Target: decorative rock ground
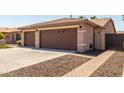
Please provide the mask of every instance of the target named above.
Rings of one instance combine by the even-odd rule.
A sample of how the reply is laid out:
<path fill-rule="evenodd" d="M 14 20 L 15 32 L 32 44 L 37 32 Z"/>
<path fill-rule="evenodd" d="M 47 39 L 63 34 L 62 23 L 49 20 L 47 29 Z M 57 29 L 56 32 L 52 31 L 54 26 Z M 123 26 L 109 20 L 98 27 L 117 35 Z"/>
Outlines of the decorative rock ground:
<path fill-rule="evenodd" d="M 90 76 L 93 77 L 121 77 L 123 72 L 123 67 L 124 69 L 123 65 L 124 67 L 124 52 L 119 51 L 114 54 L 101 66 Z"/>
<path fill-rule="evenodd" d="M 33 65 L 23 68 L 13 71 L 3 74 L 0 75 L 0 76 L 5 77 L 43 77 L 41 76 L 48 77 L 57 77 L 62 76 L 66 73 L 67 73 L 83 64 L 84 63 L 90 60 L 91 58 L 82 57 L 70 55 L 65 55 L 67 56 L 64 56 L 50 60 L 43 62 Z"/>

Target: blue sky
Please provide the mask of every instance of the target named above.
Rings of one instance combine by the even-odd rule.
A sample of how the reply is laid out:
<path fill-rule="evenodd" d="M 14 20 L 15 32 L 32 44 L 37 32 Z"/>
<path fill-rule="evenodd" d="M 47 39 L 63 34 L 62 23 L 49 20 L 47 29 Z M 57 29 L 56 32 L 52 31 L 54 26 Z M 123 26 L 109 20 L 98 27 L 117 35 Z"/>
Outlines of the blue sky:
<path fill-rule="evenodd" d="M 39 22 L 42 22 L 56 19 L 61 18 L 67 18 L 70 16 L 68 15 L 0 15 L 0 27 L 17 27 L 31 24 Z M 109 16 L 111 15 L 100 15 L 96 17 L 101 18 L 112 18 L 114 20 L 115 26 L 118 32 L 119 31 L 124 31 L 124 20 L 123 22 L 121 16 L 117 15 L 111 16 L 113 15 Z M 81 15 L 73 15 L 73 17 L 77 18 L 77 17 Z M 90 18 L 92 16 L 85 16 L 86 18 Z"/>

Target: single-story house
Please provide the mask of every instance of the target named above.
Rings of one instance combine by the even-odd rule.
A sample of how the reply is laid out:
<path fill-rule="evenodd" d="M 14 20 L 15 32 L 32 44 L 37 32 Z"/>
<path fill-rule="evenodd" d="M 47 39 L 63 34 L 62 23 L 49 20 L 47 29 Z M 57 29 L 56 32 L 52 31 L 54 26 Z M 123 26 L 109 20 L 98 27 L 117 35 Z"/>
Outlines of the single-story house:
<path fill-rule="evenodd" d="M 6 28 L 0 27 L 0 32 L 4 33 L 5 37 L 4 39 L 5 39 L 7 44 L 12 44 L 17 42 L 15 41 L 21 39 L 21 31 L 17 29 L 13 28 Z"/>
<path fill-rule="evenodd" d="M 102 19 L 86 20 L 75 18 L 61 18 L 63 19 L 59 19 L 51 21 L 39 23 L 34 24 L 21 27 L 17 28 L 20 29 L 22 32 L 22 45 L 27 46 L 35 47 L 40 48 L 49 48 L 60 49 L 71 50 L 75 50 L 81 52 L 90 51 L 88 50 L 97 49 L 105 50 L 105 34 L 112 33 L 116 33 L 115 27 L 113 22 L 112 19 L 106 18 L 108 19 Z"/>

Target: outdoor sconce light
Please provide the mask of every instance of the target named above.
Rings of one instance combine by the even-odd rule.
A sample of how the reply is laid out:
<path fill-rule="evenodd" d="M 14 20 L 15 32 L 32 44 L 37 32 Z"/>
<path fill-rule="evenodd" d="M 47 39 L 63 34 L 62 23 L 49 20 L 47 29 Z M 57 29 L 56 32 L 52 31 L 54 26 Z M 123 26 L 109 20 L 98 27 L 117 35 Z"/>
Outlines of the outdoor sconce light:
<path fill-rule="evenodd" d="M 36 29 L 36 32 L 38 32 L 38 29 Z"/>
<path fill-rule="evenodd" d="M 82 28 L 82 26 L 78 27 L 81 28 Z"/>

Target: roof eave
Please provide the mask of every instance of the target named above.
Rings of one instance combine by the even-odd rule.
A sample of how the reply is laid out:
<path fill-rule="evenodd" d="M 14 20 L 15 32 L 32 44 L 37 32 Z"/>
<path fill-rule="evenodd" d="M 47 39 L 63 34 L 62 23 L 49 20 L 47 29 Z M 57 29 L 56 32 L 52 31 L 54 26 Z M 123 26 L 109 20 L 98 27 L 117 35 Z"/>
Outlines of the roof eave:
<path fill-rule="evenodd" d="M 105 28 L 101 26 L 90 21 L 88 19 L 87 22 L 97 28 L 99 28 L 103 29 Z"/>

